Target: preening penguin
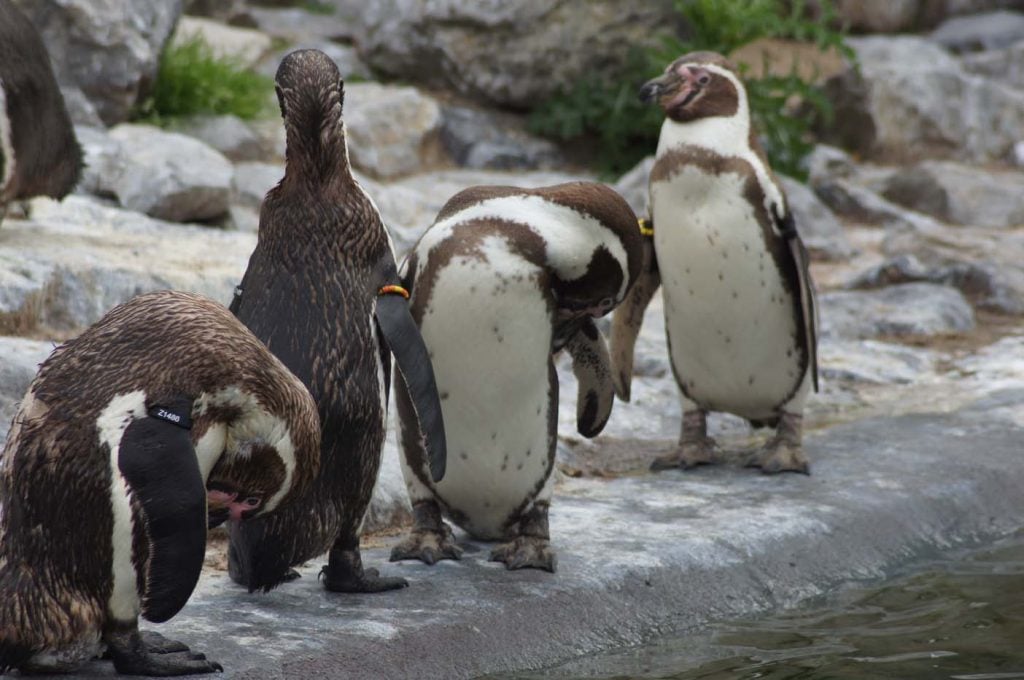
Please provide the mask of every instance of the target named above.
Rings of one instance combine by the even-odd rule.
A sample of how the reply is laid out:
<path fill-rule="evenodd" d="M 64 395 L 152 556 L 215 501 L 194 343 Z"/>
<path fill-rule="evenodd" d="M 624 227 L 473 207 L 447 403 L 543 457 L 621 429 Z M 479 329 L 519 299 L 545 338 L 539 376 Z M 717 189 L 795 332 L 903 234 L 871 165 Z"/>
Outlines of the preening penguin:
<path fill-rule="evenodd" d="M 578 182 L 533 190 L 496 186 L 469 188 L 450 199 L 404 264 L 403 283 L 412 292 L 412 313 L 431 352 L 451 454 L 444 480 L 432 481 L 412 410 L 400 390 L 397 397 L 404 473 L 414 511 L 415 525 L 410 535 L 393 550 L 391 560 L 419 559 L 430 564 L 443 558 L 458 559 L 461 553 L 441 513 L 478 539 L 504 541 L 490 556 L 510 568 L 534 567 L 555 571 L 555 556 L 549 545 L 548 516 L 557 433 L 558 383 L 552 356 L 563 348 L 571 354 L 579 386 L 577 426 L 583 436 L 596 437 L 609 417 L 614 396 L 606 346 L 594 322 L 621 302 L 640 270 L 641 240 L 635 215 L 624 200 L 604 184 Z"/>
<path fill-rule="evenodd" d="M 28 671 L 70 671 L 106 647 L 119 673 L 177 675 L 218 671 L 220 666 L 176 643 L 150 648 L 137 629 L 138 616 L 160 623 L 174 616 L 188 600 L 202 569 L 207 528 L 229 519 L 244 519 L 282 507 L 309 485 L 319 462 L 319 430 L 314 402 L 300 382 L 222 306 L 199 296 L 166 291 L 138 296 L 114 309 L 78 337 L 57 348 L 41 366 L 14 418 L 0 463 L 0 670 L 13 667 Z"/>
<path fill-rule="evenodd" d="M 82 152 L 75 137 L 64 101 L 54 76 L 47 51 L 35 27 L 9 0 L 0 0 L 0 221 L 9 201 L 43 195 L 61 199 L 77 184 L 82 167 Z"/>
<path fill-rule="evenodd" d="M 317 403 L 321 422 L 321 469 L 309 493 L 282 511 L 238 526 L 232 533 L 229 562 L 232 578 L 252 589 L 268 589 L 287 579 L 290 567 L 330 551 L 328 564 L 321 573 L 327 590 L 370 593 L 407 585 L 403 578 L 380 578 L 375 570 L 362 568 L 358 531 L 376 480 L 385 433 L 391 353 L 408 384 L 431 454 L 431 470 L 435 479 L 443 475 L 445 456 L 444 429 L 430 362 L 400 286 L 391 242 L 373 202 L 354 179 L 349 166 L 342 112 L 344 85 L 334 62 L 318 50 L 300 50 L 286 55 L 276 74 L 277 91 L 287 135 L 287 159 L 284 179 L 268 193 L 262 207 L 258 241 L 231 310 L 306 384 Z"/>
<path fill-rule="evenodd" d="M 654 469 L 712 463 L 715 442 L 706 435 L 706 413 L 721 410 L 744 417 L 756 425 L 776 425 L 776 434 L 749 463 L 768 473 L 809 470 L 801 445 L 803 404 L 811 388 L 817 389 L 816 311 L 807 255 L 781 187 L 769 167 L 753 127 L 745 88 L 730 63 L 718 54 L 697 51 L 674 60 L 663 75 L 644 84 L 641 98 L 659 103 L 666 114 L 649 183 L 655 259 L 614 319 L 611 343 L 617 394 L 628 401 L 633 348 L 645 307 L 658 286 L 662 284 L 670 359 L 683 402 L 683 424 L 678 451 L 655 462 Z"/>

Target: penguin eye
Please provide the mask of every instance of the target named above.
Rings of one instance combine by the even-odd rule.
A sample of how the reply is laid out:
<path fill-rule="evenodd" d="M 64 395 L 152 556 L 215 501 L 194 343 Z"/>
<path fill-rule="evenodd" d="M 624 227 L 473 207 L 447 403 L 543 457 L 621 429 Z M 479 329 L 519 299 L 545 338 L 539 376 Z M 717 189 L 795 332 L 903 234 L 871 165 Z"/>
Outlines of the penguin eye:
<path fill-rule="evenodd" d="M 698 84 L 703 86 L 707 85 L 710 81 L 710 77 L 707 73 L 700 75 L 697 80 Z"/>
<path fill-rule="evenodd" d="M 251 496 L 246 498 L 242 502 L 242 504 L 250 508 L 254 508 L 259 506 L 263 500 L 259 497 L 255 496 Z"/>

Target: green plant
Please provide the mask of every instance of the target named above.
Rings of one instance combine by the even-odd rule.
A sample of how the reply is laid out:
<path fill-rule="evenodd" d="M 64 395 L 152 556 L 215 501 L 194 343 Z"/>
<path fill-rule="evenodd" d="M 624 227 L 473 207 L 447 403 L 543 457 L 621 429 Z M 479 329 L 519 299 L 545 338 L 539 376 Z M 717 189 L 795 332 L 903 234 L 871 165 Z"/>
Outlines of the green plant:
<path fill-rule="evenodd" d="M 327 15 L 333 15 L 336 11 L 336 7 L 329 2 L 322 0 L 305 0 L 301 3 L 300 7 L 307 12 L 312 14 Z"/>
<path fill-rule="evenodd" d="M 247 69 L 238 59 L 218 57 L 208 43 L 197 35 L 186 40 L 167 47 L 162 55 L 152 94 L 139 109 L 136 117 L 159 125 L 167 125 L 176 118 L 198 114 L 233 114 L 244 119 L 252 119 L 269 113 L 273 110 L 271 94 L 273 90 L 273 80 Z"/>
<path fill-rule="evenodd" d="M 759 38 L 782 38 L 813 43 L 822 51 L 834 49 L 848 58 L 854 55 L 845 42 L 845 33 L 834 29 L 836 14 L 831 0 L 817 1 L 818 13 L 809 19 L 806 0 L 675 0 L 675 9 L 691 29 L 689 37 L 664 37 L 634 52 L 620 74 L 604 79 L 594 76 L 580 80 L 574 86 L 540 105 L 531 113 L 530 124 L 534 132 L 559 139 L 596 138 L 599 145 L 599 169 L 606 177 L 622 173 L 655 149 L 663 115 L 657 108 L 641 104 L 635 96 L 640 84 L 661 72 L 665 65 L 681 54 L 699 49 L 727 54 Z M 803 179 L 802 160 L 814 145 L 809 131 L 816 116 L 827 121 L 832 114 L 827 100 L 816 86 L 801 79 L 794 70 L 785 75 L 750 76 L 751 64 L 738 65 L 747 85 L 752 114 L 774 169 Z M 794 115 L 793 101 L 804 103 L 801 115 Z M 768 64 L 761 64 L 764 73 L 770 73 Z"/>

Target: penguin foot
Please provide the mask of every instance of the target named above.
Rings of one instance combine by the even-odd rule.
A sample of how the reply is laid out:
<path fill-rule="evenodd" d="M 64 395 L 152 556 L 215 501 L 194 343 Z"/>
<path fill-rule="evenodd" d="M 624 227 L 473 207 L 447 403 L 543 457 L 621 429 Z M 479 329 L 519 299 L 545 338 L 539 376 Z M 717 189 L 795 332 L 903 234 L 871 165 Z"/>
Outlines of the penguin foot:
<path fill-rule="evenodd" d="M 655 459 L 650 466 L 650 470 L 655 472 L 669 469 L 680 468 L 687 470 L 703 465 L 713 464 L 715 460 L 715 454 L 717 450 L 717 445 L 714 439 L 709 437 L 700 438 L 681 442 L 678 448 L 670 453 Z"/>
<path fill-rule="evenodd" d="M 206 659 L 203 654 L 191 652 L 188 647 L 157 634 L 155 638 L 148 634 L 144 637 L 156 640 L 161 649 L 172 649 L 176 651 L 151 651 L 143 636 L 137 631 L 115 633 L 107 637 L 108 652 L 118 673 L 129 675 L 144 675 L 165 677 L 223 672 L 223 667 L 218 663 Z"/>
<path fill-rule="evenodd" d="M 507 570 L 527 568 L 542 569 L 554 573 L 557 567 L 557 558 L 551 547 L 548 539 L 534 536 L 520 536 L 511 541 L 498 545 L 492 550 L 489 560 L 505 563 Z"/>
<path fill-rule="evenodd" d="M 171 639 L 155 631 L 140 631 L 140 636 L 145 647 L 148 652 L 156 654 L 162 654 L 182 652 L 189 652 L 188 646 L 183 643 Z M 202 655 L 199 655 L 200 658 L 206 658 Z"/>
<path fill-rule="evenodd" d="M 393 548 L 389 559 L 393 562 L 401 560 L 417 559 L 429 565 L 433 564 L 442 559 L 460 560 L 463 552 L 461 548 L 456 544 L 452 530 L 447 524 L 442 524 L 442 531 L 428 530 L 414 530 L 402 541 Z"/>
<path fill-rule="evenodd" d="M 747 462 L 746 467 L 759 467 L 764 474 L 774 474 L 782 472 L 795 472 L 809 475 L 809 463 L 803 452 L 801 445 L 773 440 Z"/>
<path fill-rule="evenodd" d="M 400 577 L 381 577 L 377 569 L 363 569 L 359 549 L 331 549 L 328 565 L 324 566 L 319 575 L 326 590 L 333 592 L 356 593 L 374 593 L 403 588 L 408 586 L 408 581 Z"/>

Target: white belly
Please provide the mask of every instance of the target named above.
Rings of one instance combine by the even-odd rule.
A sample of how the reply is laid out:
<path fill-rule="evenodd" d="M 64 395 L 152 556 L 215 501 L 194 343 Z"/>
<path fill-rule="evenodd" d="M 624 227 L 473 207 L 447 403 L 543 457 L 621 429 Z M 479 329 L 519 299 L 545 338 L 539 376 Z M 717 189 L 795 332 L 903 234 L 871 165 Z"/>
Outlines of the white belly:
<path fill-rule="evenodd" d="M 670 354 L 681 386 L 690 397 L 707 410 L 726 411 L 751 419 L 768 418 L 802 380 L 793 295 L 784 287 L 782 278 L 766 246 L 752 206 L 743 198 L 743 177 L 733 174 L 709 175 L 694 167 L 687 167 L 667 181 L 651 184 L 656 252 L 662 279 Z"/>
<path fill-rule="evenodd" d="M 435 491 L 445 504 L 466 518 L 459 524 L 480 538 L 500 538 L 503 522 L 537 493 L 548 474 L 548 412 L 551 402 L 548 373 L 552 324 L 546 305 L 538 293 L 536 279 L 541 270 L 516 256 L 491 252 L 488 263 L 457 257 L 439 274 L 420 329 L 425 342 L 430 349 L 444 417 L 448 447 L 447 473 Z"/>

